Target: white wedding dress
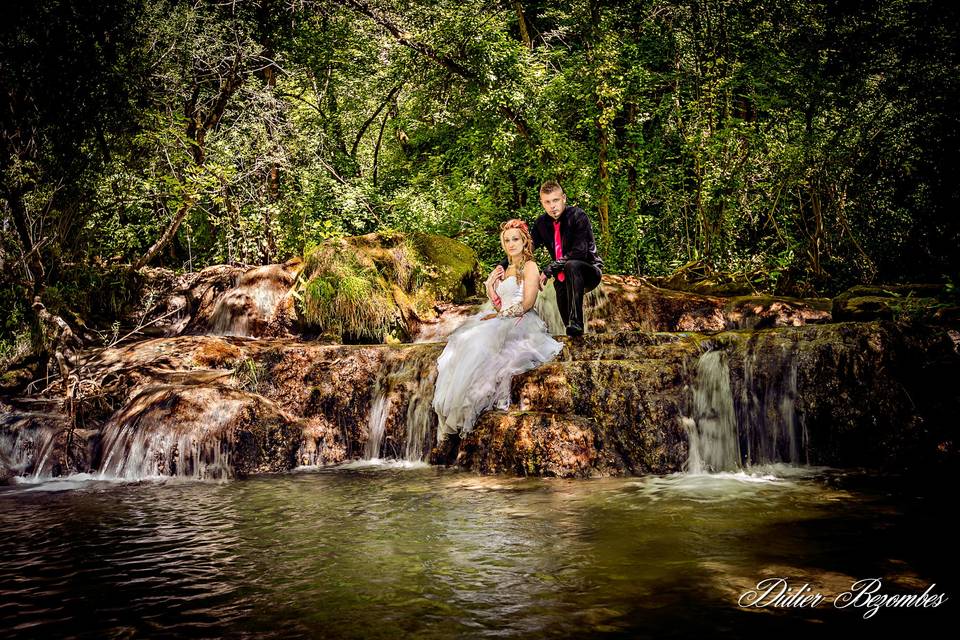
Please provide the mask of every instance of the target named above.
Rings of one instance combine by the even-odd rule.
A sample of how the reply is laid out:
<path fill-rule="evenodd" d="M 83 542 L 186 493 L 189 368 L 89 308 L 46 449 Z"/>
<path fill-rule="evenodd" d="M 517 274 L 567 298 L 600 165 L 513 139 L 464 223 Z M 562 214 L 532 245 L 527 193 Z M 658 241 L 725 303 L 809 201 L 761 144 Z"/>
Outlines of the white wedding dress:
<path fill-rule="evenodd" d="M 551 336 L 544 322 L 532 309 L 520 317 L 499 317 L 481 320 L 492 311 L 488 308 L 472 316 L 451 335 L 438 361 L 433 406 L 439 418 L 438 441 L 442 441 L 448 434 L 470 432 L 478 415 L 491 408 L 505 409 L 509 404 L 512 377 L 553 359 L 564 347 Z M 498 282 L 496 290 L 502 301 L 502 309 L 521 302 L 523 292 L 514 275 Z"/>

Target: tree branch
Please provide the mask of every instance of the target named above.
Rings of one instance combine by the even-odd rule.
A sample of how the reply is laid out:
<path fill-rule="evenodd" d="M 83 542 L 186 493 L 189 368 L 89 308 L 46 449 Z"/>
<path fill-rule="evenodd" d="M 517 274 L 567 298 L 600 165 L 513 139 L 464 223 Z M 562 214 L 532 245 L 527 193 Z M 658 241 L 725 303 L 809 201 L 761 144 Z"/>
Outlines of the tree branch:
<path fill-rule="evenodd" d="M 358 145 L 366 131 L 372 123 L 386 106 L 390 103 L 395 95 L 402 87 L 404 83 L 400 83 L 393 88 L 375 111 L 364 121 L 359 130 L 351 147 L 350 156 L 355 158 Z"/>

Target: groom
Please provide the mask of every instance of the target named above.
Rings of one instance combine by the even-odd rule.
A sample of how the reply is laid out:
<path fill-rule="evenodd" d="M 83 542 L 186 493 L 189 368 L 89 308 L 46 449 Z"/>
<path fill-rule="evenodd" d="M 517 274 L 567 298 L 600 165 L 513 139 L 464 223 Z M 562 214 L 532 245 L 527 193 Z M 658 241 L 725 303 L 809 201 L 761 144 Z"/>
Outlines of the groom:
<path fill-rule="evenodd" d="M 599 285 L 603 263 L 597 253 L 593 231 L 587 214 L 578 207 L 566 205 L 566 193 L 556 181 L 547 181 L 540 187 L 540 201 L 545 213 L 537 218 L 531 230 L 534 249 L 544 246 L 554 260 L 541 272 L 540 283 L 541 290 L 549 277 L 554 277 L 557 302 L 568 336 L 581 336 L 584 330 L 583 311 L 583 295 Z M 504 261 L 490 274 L 493 280 L 502 278 L 506 265 Z"/>

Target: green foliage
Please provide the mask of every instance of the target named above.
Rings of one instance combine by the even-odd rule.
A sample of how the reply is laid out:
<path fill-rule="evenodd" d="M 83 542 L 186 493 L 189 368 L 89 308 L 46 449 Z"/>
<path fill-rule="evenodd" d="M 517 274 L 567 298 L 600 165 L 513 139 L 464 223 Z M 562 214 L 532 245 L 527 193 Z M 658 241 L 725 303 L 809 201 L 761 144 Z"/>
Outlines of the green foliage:
<path fill-rule="evenodd" d="M 233 367 L 233 376 L 237 381 L 241 389 L 255 393 L 259 393 L 263 390 L 261 388 L 267 378 L 266 373 L 263 366 L 251 358 L 244 358 L 236 362 Z"/>
<path fill-rule="evenodd" d="M 302 318 L 307 324 L 325 332 L 332 333 L 344 340 L 382 342 L 390 328 L 392 318 L 389 312 L 393 307 L 386 281 L 368 261 L 361 263 L 362 257 L 344 241 L 330 241 L 310 250 L 305 257 L 304 273 L 309 275 L 303 280 L 299 299 Z"/>
<path fill-rule="evenodd" d="M 665 275 L 694 262 L 708 278 L 723 274 L 778 293 L 832 292 L 872 281 L 933 280 L 960 272 L 957 174 L 953 157 L 960 142 L 957 7 L 927 0 L 856 4 L 815 1 L 632 0 L 618 3 L 536 1 L 494 4 L 473 0 L 276 3 L 194 3 L 112 0 L 76 12 L 68 2 L 20 3 L 0 33 L 0 72 L 9 99 L 4 114 L 4 228 L 18 231 L 1 242 L 5 270 L 3 311 L 28 310 L 40 265 L 51 286 L 44 299 L 70 306 L 81 296 L 60 264 L 129 263 L 139 260 L 183 211 L 182 223 L 153 263 L 194 270 L 213 263 L 263 263 L 311 253 L 339 238 L 397 229 L 427 258 L 396 275 L 430 283 L 430 247 L 415 246 L 417 234 L 442 234 L 469 244 L 485 268 L 501 259 L 498 226 L 511 216 L 533 220 L 540 213 L 537 188 L 546 179 L 560 179 L 571 201 L 589 212 L 609 272 Z M 347 261 L 335 267 L 330 260 L 304 290 L 304 302 L 323 329 L 381 338 L 393 321 L 366 307 L 391 295 L 378 264 Z M 436 293 L 450 296 L 464 269 L 460 264 Z M 334 326 L 333 307 L 346 313 L 343 326 Z M 519 7 L 531 41 L 521 39 Z"/>

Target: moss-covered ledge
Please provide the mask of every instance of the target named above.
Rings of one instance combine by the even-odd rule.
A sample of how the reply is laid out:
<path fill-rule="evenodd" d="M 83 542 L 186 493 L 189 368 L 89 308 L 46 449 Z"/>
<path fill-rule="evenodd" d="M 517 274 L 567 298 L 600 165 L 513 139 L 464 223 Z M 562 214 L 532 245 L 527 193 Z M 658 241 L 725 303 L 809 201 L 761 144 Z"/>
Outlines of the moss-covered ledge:
<path fill-rule="evenodd" d="M 331 239 L 306 251 L 303 274 L 297 285 L 297 312 L 302 326 L 309 331 L 324 334 L 343 343 L 408 341 L 417 333 L 422 323 L 436 321 L 438 303 L 459 303 L 476 294 L 480 277 L 479 266 L 475 251 L 463 243 L 445 237 L 421 233 L 406 234 L 381 232 L 359 236 Z"/>

